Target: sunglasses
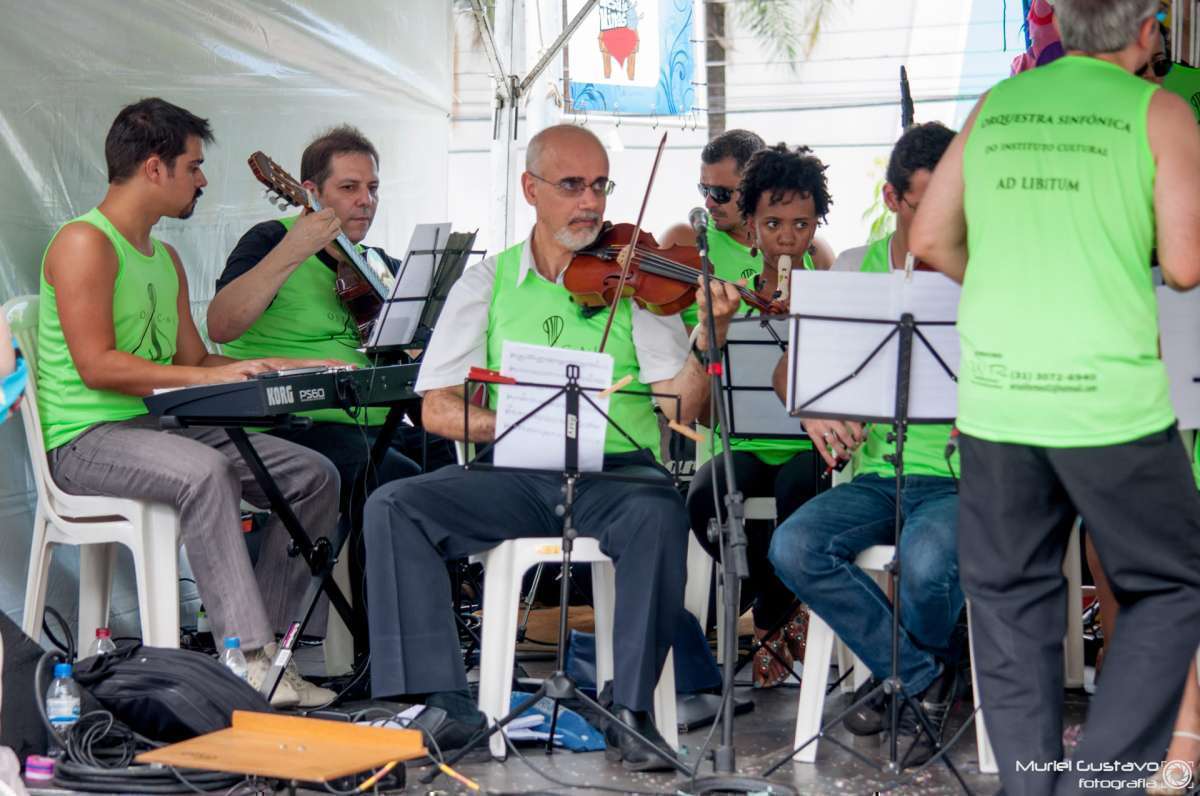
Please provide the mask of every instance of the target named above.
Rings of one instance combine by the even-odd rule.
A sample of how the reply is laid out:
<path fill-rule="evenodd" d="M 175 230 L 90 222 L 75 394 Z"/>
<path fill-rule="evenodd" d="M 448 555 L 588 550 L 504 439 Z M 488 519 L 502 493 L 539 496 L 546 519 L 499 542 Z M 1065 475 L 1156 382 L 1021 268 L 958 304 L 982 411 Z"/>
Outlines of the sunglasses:
<path fill-rule="evenodd" d="M 615 187 L 615 182 L 607 178 L 599 178 L 589 184 L 583 177 L 569 177 L 556 181 L 548 180 L 532 172 L 528 172 L 533 178 L 556 187 L 559 192 L 565 196 L 574 197 L 580 196 L 589 188 L 598 196 L 609 196 Z"/>
<path fill-rule="evenodd" d="M 726 187 L 713 185 L 707 185 L 700 182 L 697 186 L 702 197 L 711 197 L 716 204 L 725 204 L 730 201 L 735 190 Z"/>

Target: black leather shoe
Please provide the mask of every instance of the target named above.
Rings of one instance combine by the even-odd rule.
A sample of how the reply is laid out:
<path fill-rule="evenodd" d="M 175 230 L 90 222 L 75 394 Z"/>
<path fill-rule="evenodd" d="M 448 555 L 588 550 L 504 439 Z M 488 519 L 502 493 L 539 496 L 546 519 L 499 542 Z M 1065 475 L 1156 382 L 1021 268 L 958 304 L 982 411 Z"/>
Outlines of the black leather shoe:
<path fill-rule="evenodd" d="M 439 751 L 442 758 L 456 751 L 468 743 L 477 733 L 481 733 L 486 727 L 486 717 L 481 713 L 477 713 L 476 721 L 470 722 L 452 718 L 442 708 L 427 706 L 418 716 L 411 721 L 409 728 L 421 731 L 426 745 L 431 755 L 436 758 Z M 480 742 L 465 759 L 471 761 L 490 758 L 488 743 Z"/>
<path fill-rule="evenodd" d="M 624 768 L 630 771 L 660 771 L 673 770 L 674 766 L 653 749 L 628 732 L 619 724 L 610 721 L 605 731 L 606 759 L 611 762 L 621 761 Z M 649 713 L 644 711 L 635 712 L 625 708 L 614 707 L 613 712 L 619 721 L 633 728 L 644 737 L 668 752 L 669 746 L 657 730 Z"/>
<path fill-rule="evenodd" d="M 873 736 L 884 731 L 887 720 L 887 695 L 880 688 L 872 697 L 847 714 L 843 720 L 844 725 L 848 731 L 857 736 Z M 851 699 L 852 704 L 858 701 L 880 685 L 880 680 L 872 676 L 855 691 Z"/>
<path fill-rule="evenodd" d="M 921 766 L 935 754 L 935 745 L 940 745 L 945 721 L 953 705 L 956 692 L 956 669 L 944 668 L 942 672 L 917 698 L 935 735 L 932 739 L 914 712 L 905 703 L 901 710 L 897 735 L 900 741 L 903 768 Z"/>

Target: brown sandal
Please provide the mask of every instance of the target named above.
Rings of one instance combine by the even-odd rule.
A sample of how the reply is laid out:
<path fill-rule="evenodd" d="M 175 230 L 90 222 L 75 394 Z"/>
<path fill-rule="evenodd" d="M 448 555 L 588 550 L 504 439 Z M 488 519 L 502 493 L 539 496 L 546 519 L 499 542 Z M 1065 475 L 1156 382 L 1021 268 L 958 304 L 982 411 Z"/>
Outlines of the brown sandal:
<path fill-rule="evenodd" d="M 761 644 L 754 656 L 753 683 L 755 688 L 772 688 L 786 681 L 790 675 L 788 670 L 792 667 L 792 661 L 786 641 L 777 634 L 771 638 L 764 640 L 760 639 Z M 777 665 L 778 670 L 771 673 Z"/>
<path fill-rule="evenodd" d="M 803 663 L 805 658 L 809 616 L 808 608 L 802 605 L 793 617 L 783 629 L 783 634 L 788 646 L 792 659 L 797 663 Z"/>

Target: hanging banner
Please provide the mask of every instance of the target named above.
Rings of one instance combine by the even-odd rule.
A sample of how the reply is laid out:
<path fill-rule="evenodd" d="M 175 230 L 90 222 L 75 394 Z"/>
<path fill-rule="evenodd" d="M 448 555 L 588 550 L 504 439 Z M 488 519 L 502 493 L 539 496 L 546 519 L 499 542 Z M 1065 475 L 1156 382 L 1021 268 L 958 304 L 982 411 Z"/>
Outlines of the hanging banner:
<path fill-rule="evenodd" d="M 694 0 L 599 0 L 596 8 L 575 33 L 566 49 L 569 110 L 630 114 L 680 115 L 691 112 L 694 98 L 692 29 Z M 567 0 L 566 18 L 570 18 L 582 8 L 585 0 Z"/>

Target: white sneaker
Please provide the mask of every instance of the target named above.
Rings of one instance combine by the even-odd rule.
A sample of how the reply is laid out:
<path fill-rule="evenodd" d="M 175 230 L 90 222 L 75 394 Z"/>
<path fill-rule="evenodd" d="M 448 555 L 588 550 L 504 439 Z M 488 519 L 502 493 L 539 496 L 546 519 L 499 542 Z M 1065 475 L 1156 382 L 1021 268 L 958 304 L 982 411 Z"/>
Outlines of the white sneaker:
<path fill-rule="evenodd" d="M 255 690 L 260 690 L 266 677 L 272 666 L 273 656 L 263 649 L 246 652 L 247 666 L 247 681 Z M 277 708 L 292 708 L 301 705 L 301 698 L 289 680 L 286 668 L 284 675 L 280 680 L 270 701 L 271 706 Z"/>
<path fill-rule="evenodd" d="M 337 695 L 334 691 L 320 687 L 306 680 L 299 672 L 294 657 L 289 660 L 281 678 L 279 688 L 286 684 L 291 692 L 295 694 L 298 701 L 295 706 L 302 708 L 310 708 L 324 707 L 334 700 Z M 275 642 L 264 646 L 263 651 L 273 660 L 277 654 L 278 646 Z"/>

